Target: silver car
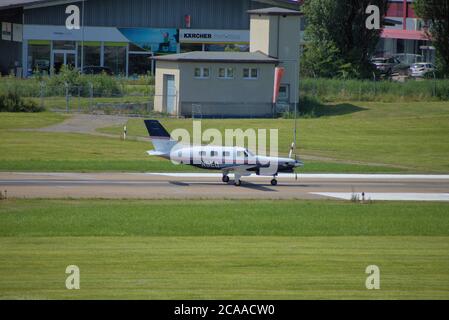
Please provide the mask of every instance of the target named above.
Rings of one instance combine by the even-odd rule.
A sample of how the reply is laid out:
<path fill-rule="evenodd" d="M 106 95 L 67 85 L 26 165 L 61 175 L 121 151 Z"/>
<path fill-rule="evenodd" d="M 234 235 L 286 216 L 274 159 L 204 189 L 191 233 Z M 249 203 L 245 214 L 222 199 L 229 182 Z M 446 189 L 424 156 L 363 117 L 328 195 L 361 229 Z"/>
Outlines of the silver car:
<path fill-rule="evenodd" d="M 426 76 L 426 74 L 434 72 L 436 69 L 434 65 L 430 63 L 416 63 L 412 65 L 409 71 L 410 75 L 413 77 L 417 77 L 417 78 Z"/>

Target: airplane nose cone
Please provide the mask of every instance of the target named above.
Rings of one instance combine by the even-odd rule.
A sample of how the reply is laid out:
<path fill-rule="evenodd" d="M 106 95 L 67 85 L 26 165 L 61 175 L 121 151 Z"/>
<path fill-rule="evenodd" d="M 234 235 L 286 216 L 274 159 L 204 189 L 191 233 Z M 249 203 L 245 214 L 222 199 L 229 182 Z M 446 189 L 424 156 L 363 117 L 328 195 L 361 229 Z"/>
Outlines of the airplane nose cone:
<path fill-rule="evenodd" d="M 303 167 L 304 165 L 304 163 L 300 161 L 296 160 L 295 163 L 295 167 Z"/>

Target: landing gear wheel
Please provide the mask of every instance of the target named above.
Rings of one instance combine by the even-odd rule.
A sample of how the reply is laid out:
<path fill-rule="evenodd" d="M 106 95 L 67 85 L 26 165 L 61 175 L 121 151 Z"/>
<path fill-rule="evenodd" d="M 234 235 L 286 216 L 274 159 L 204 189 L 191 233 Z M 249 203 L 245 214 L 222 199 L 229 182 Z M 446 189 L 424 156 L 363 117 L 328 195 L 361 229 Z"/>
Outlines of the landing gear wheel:
<path fill-rule="evenodd" d="M 243 185 L 242 184 L 241 180 L 236 180 L 235 182 L 235 186 L 239 187 L 239 186 Z"/>
<path fill-rule="evenodd" d="M 277 186 L 278 182 L 276 179 L 272 179 L 274 180 L 271 180 L 271 185 L 273 186 Z"/>
<path fill-rule="evenodd" d="M 229 176 L 225 175 L 224 175 L 222 179 L 223 183 L 229 183 L 230 179 Z"/>

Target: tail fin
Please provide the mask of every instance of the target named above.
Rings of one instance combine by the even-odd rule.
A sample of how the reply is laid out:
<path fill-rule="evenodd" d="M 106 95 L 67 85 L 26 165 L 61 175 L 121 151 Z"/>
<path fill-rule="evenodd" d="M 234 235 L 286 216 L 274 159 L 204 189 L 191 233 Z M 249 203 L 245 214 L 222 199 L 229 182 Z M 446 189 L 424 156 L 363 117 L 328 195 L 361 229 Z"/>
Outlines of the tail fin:
<path fill-rule="evenodd" d="M 152 141 L 157 153 L 162 154 L 169 154 L 174 146 L 177 144 L 177 141 L 171 140 L 170 134 L 167 131 L 160 123 L 159 121 L 155 120 L 144 120 L 145 124 Z"/>

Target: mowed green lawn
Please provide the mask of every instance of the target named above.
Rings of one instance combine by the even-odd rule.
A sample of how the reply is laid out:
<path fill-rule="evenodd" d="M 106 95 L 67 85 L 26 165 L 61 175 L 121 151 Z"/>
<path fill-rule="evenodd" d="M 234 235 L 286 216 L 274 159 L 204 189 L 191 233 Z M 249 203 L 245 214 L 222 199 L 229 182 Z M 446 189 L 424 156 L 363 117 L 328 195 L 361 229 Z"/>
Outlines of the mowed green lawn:
<path fill-rule="evenodd" d="M 9 299 L 275 299 L 449 299 L 449 205 L 440 203 L 378 203 L 363 205 L 346 202 L 321 201 L 154 201 L 9 200 L 0 202 L 0 298 Z M 381 290 L 371 292 L 365 288 L 365 268 L 370 265 L 378 265 L 381 272 Z M 81 271 L 81 291 L 65 290 L 65 270 L 68 265 L 77 265 Z"/>
<path fill-rule="evenodd" d="M 49 132 L 23 131 L 25 129 L 35 129 L 52 125 L 63 121 L 68 116 L 54 113 L 22 114 L 0 113 L 0 171 L 42 171 L 47 172 L 74 171 L 93 172 L 97 171 L 146 172 L 183 172 L 200 171 L 189 166 L 175 166 L 171 162 L 155 157 L 148 156 L 146 152 L 154 147 L 150 143 L 138 141 L 132 138 L 126 141 L 122 141 L 118 138 L 99 137 L 94 135 Z M 308 161 L 304 172 L 395 172 L 404 170 L 390 167 L 320 161 Z M 137 121 L 143 124 L 143 118 Z M 244 124 L 248 120 L 241 120 Z"/>
<path fill-rule="evenodd" d="M 351 104 L 333 104 L 322 106 L 318 113 L 322 117 L 299 120 L 299 155 L 305 157 L 306 166 L 301 171 L 306 172 L 377 173 L 449 173 L 449 145 L 446 140 L 449 135 L 449 102 L 379 103 L 360 102 Z M 170 162 L 147 156 L 146 151 L 152 149 L 151 143 L 136 141 L 133 137 L 148 137 L 142 119 L 131 119 L 128 124 L 130 139 L 124 143 L 118 137 L 123 128 L 116 127 L 99 129 L 99 132 L 117 134 L 117 139 L 87 135 L 62 133 L 20 132 L 13 129 L 21 129 L 43 127 L 63 120 L 65 116 L 48 113 L 28 115 L 1 113 L 0 118 L 0 170 L 5 171 L 121 171 L 158 172 L 195 171 L 191 167 L 173 166 Z M 226 129 L 279 129 L 279 152 L 287 155 L 292 139 L 294 120 L 276 119 L 219 119 L 202 121 L 203 131 L 210 128 L 218 128 L 222 133 Z M 182 128 L 192 131 L 192 120 L 162 119 L 162 123 L 170 130 Z"/>
<path fill-rule="evenodd" d="M 358 162 L 366 164 L 380 164 L 382 168 L 373 171 L 388 171 L 385 165 L 391 166 L 389 171 L 440 172 L 449 172 L 449 145 L 446 140 L 449 135 L 449 102 L 382 103 L 361 102 L 357 103 L 330 104 L 322 107 L 319 112 L 324 116 L 316 118 L 300 120 L 298 136 L 299 155 L 305 155 L 338 160 L 342 162 Z M 202 120 L 202 129 L 217 128 L 223 133 L 225 129 L 279 129 L 279 153 L 287 154 L 293 139 L 293 131 L 294 121 L 282 119 L 274 120 L 270 119 L 236 120 L 219 119 L 215 120 Z M 182 127 L 192 133 L 192 120 L 178 120 L 172 119 L 161 121 L 170 131 Z M 133 119 L 128 122 L 128 130 L 130 135 L 139 136 L 148 136 L 142 120 Z M 122 128 L 115 127 L 99 130 L 108 133 L 120 133 Z"/>

